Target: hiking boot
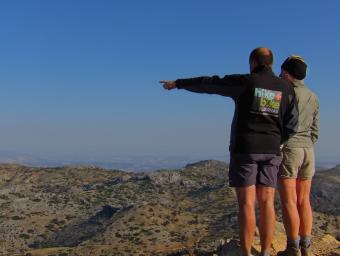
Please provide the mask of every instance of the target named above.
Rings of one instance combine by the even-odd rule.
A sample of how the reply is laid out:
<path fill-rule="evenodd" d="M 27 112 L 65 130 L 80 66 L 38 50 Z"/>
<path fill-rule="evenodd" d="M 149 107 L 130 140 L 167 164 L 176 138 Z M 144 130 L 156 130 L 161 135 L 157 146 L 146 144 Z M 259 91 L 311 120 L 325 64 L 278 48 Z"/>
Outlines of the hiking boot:
<path fill-rule="evenodd" d="M 301 255 L 304 256 L 311 256 L 313 255 L 311 250 L 311 246 L 310 245 L 307 247 L 302 246 L 300 247 L 301 253 Z"/>
<path fill-rule="evenodd" d="M 293 247 L 287 247 L 285 251 L 278 252 L 277 255 L 278 256 L 301 256 L 301 254 L 300 249 Z"/>

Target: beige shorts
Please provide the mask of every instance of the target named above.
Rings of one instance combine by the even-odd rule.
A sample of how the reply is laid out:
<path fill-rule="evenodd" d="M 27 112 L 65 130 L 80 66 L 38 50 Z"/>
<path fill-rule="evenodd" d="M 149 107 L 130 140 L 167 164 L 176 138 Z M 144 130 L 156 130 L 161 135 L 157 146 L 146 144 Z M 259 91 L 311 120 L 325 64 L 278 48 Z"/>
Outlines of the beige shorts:
<path fill-rule="evenodd" d="M 282 157 L 283 159 L 280 167 L 279 174 L 280 177 L 291 178 L 307 179 L 311 179 L 315 173 L 315 160 L 314 149 L 313 147 L 307 148 L 292 148 L 284 147 L 282 150 Z"/>

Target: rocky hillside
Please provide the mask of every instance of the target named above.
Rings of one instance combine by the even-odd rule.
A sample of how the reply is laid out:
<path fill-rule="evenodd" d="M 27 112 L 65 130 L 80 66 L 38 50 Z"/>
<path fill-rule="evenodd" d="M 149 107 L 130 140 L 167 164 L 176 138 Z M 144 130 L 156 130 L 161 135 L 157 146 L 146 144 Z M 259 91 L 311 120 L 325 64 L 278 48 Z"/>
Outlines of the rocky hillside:
<path fill-rule="evenodd" d="M 234 191 L 228 185 L 228 166 L 222 162 L 214 161 L 202 161 L 178 170 L 163 170 L 147 173 L 131 173 L 114 170 L 106 170 L 94 167 L 33 168 L 15 165 L 0 165 L 0 255 L 54 255 L 58 256 L 75 255 L 211 255 L 218 252 L 221 256 L 223 250 L 230 250 L 228 256 L 237 246 L 237 208 Z M 312 197 L 315 214 L 314 232 L 321 249 L 315 248 L 317 255 L 339 255 L 339 242 L 340 208 L 340 180 L 339 167 L 318 173 L 314 180 Z M 284 230 L 278 223 L 278 242 L 273 247 L 274 251 L 280 249 L 284 243 Z M 225 242 L 223 246 L 217 246 L 222 238 Z"/>

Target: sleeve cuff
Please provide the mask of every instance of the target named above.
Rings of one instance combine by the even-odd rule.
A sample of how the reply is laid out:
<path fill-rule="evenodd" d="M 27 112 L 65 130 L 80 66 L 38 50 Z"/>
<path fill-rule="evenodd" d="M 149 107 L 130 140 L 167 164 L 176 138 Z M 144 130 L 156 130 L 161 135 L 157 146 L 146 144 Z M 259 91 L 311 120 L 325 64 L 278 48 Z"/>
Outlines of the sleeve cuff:
<path fill-rule="evenodd" d="M 178 79 L 175 81 L 177 89 L 182 89 L 183 87 L 182 86 L 181 79 Z"/>

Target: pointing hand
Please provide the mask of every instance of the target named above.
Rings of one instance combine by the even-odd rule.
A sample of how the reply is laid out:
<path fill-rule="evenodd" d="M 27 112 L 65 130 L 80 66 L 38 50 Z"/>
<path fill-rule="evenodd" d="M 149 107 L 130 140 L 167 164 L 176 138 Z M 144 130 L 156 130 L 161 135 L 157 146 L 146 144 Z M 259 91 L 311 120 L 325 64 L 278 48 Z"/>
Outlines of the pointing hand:
<path fill-rule="evenodd" d="M 163 80 L 159 82 L 162 83 L 164 88 L 164 89 L 168 90 L 172 90 L 172 89 L 176 88 L 176 82 L 174 81 L 167 80 Z"/>

